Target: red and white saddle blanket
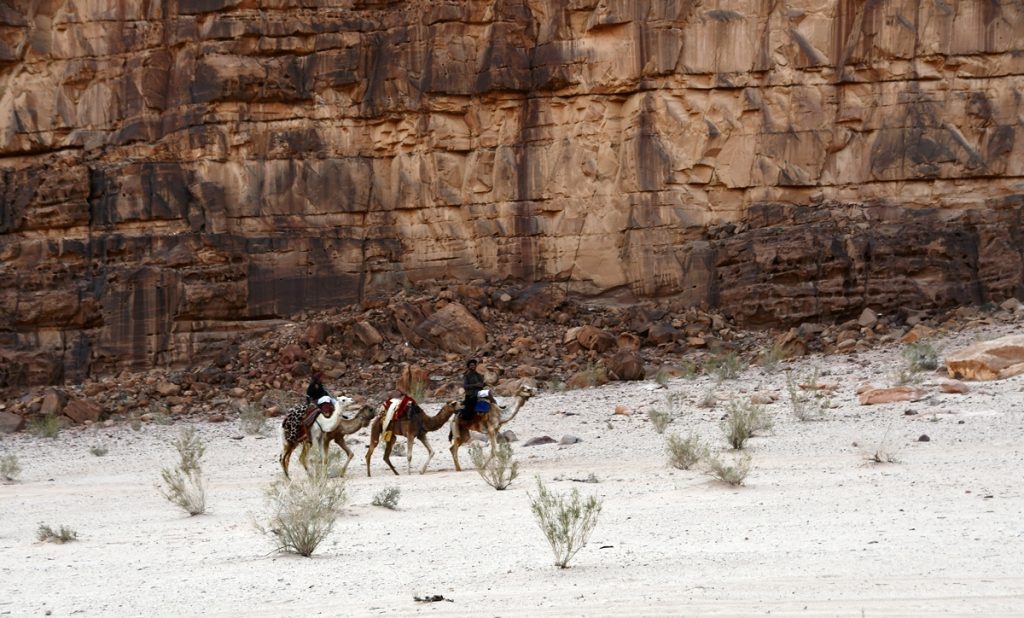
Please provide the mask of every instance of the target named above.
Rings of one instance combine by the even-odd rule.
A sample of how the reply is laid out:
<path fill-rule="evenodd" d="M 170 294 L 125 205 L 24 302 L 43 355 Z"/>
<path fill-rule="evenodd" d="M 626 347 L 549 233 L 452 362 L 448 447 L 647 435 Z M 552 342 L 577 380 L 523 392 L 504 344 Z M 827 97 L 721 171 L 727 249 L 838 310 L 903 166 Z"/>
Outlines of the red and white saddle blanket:
<path fill-rule="evenodd" d="M 393 398 L 385 401 L 384 404 L 386 410 L 382 426 L 382 432 L 387 432 L 390 423 L 403 417 L 411 405 L 415 405 L 415 401 L 410 396 L 404 396 L 400 398 Z"/>

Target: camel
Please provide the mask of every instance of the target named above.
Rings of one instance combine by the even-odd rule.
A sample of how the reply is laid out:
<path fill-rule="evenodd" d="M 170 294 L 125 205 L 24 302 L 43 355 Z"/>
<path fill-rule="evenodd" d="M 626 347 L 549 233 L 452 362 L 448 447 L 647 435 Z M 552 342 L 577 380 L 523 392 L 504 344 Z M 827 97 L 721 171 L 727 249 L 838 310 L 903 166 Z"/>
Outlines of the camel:
<path fill-rule="evenodd" d="M 434 454 L 434 452 L 427 439 L 427 434 L 443 427 L 456 411 L 458 407 L 458 402 L 452 401 L 445 404 L 443 408 L 434 416 L 427 415 L 417 403 L 411 403 L 403 416 L 391 422 L 385 445 L 383 459 L 395 474 L 399 474 L 390 460 L 390 455 L 398 435 L 403 435 L 407 441 L 406 457 L 407 461 L 407 473 L 411 474 L 412 449 L 415 438 L 419 440 L 427 450 L 428 456 L 419 473 L 424 474 Z M 386 412 L 390 402 L 386 402 L 380 413 L 374 420 L 371 426 L 371 436 L 366 456 L 367 476 L 371 476 L 370 464 L 372 454 L 381 438 L 383 416 Z"/>
<path fill-rule="evenodd" d="M 304 442 L 300 456 L 300 461 L 304 460 L 310 443 L 319 447 L 323 463 L 327 464 L 329 446 L 332 441 L 338 445 L 346 454 L 347 458 L 342 469 L 342 476 L 346 472 L 354 454 L 345 442 L 345 436 L 355 433 L 370 424 L 378 412 L 372 406 L 364 405 L 352 419 L 345 419 L 339 414 L 334 414 L 330 419 L 319 419 L 310 429 L 310 442 Z"/>
<path fill-rule="evenodd" d="M 290 478 L 288 469 L 291 456 L 296 447 L 303 445 L 299 460 L 308 473 L 307 457 L 309 444 L 311 443 L 309 434 L 302 429 L 302 420 L 305 416 L 309 406 L 301 404 L 291 408 L 286 414 L 282 424 L 283 434 L 282 452 L 279 459 L 286 478 Z M 334 411 L 330 418 L 318 413 L 312 427 L 324 427 L 326 423 L 337 424 L 343 421 L 342 416 L 343 412 L 353 410 L 356 406 L 354 400 L 348 397 L 343 396 L 335 400 Z"/>
<path fill-rule="evenodd" d="M 451 451 L 456 471 L 462 471 L 458 456 L 458 451 L 461 445 L 468 441 L 471 431 L 476 431 L 487 434 L 490 442 L 492 456 L 496 453 L 497 435 L 499 428 L 511 421 L 526 402 L 534 393 L 534 388 L 524 383 L 517 391 L 511 408 L 507 411 L 498 405 L 491 394 L 486 399 L 492 406 L 492 410 L 485 414 L 477 414 L 472 420 L 467 421 L 458 416 L 452 417 L 449 438 L 451 442 Z"/>

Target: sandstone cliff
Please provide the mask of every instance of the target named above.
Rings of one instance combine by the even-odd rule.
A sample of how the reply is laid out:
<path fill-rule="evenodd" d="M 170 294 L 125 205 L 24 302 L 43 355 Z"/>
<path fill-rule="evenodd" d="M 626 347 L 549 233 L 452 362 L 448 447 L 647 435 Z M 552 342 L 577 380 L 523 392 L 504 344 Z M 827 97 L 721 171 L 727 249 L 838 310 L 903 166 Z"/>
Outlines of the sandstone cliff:
<path fill-rule="evenodd" d="M 707 0 L 6 0 L 0 11 L 0 382 L 56 382 L 128 363 L 143 366 L 186 362 L 242 331 L 300 311 L 366 300 L 427 279 L 505 278 L 563 282 L 572 292 L 636 297 L 676 295 L 686 303 L 715 306 L 749 325 L 850 317 L 863 310 L 998 300 L 1024 292 L 1024 8 L 1018 0 Z"/>

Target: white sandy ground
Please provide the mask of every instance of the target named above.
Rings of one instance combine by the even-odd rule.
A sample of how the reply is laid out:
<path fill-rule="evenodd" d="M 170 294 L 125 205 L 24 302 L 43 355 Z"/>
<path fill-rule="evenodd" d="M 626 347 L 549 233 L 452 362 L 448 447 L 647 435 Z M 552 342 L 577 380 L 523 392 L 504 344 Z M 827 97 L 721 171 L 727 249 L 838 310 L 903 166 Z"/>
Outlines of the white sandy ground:
<path fill-rule="evenodd" d="M 23 469 L 20 483 L 0 486 L 0 615 L 23 616 L 349 616 L 372 615 L 556 616 L 813 615 L 846 616 L 1024 615 L 1024 377 L 972 385 L 969 395 L 941 394 L 936 387 L 940 374 L 925 376 L 933 395 L 927 401 L 863 407 L 856 404 L 855 387 L 864 379 L 885 384 L 889 370 L 901 362 L 899 347 L 864 354 L 803 359 L 769 375 L 755 367 L 717 389 L 722 397 L 777 392 L 774 432 L 749 442 L 755 465 L 744 488 L 727 487 L 696 471 L 676 471 L 665 466 L 664 437 L 655 434 L 645 412 L 651 404 L 664 406 L 665 391 L 648 382 L 538 395 L 509 426 L 521 437 L 516 450 L 524 474 L 505 492 L 493 491 L 472 471 L 454 473 L 443 430 L 431 435 L 437 454 L 426 475 L 405 476 L 404 458 L 394 458 L 403 476 L 395 478 L 375 455 L 373 478 L 366 478 L 362 464 L 367 432 L 361 432 L 348 482 L 349 502 L 333 533 L 312 559 L 275 554 L 251 523 L 265 509 L 262 491 L 279 473 L 277 419 L 265 438 L 230 439 L 241 432 L 232 424 L 199 426 L 207 441 L 208 514 L 190 519 L 166 503 L 156 490 L 160 468 L 175 461 L 170 441 L 181 426 L 148 425 L 139 433 L 125 426 L 63 431 L 55 441 L 19 435 L 0 441 L 0 452 L 17 454 Z M 558 570 L 529 510 L 527 494 L 537 474 L 558 491 L 574 488 L 603 497 L 605 507 L 591 541 L 568 570 Z M 830 421 L 798 422 L 789 413 L 782 369 L 807 371 L 815 365 L 841 386 Z M 725 406 L 710 410 L 685 405 L 668 432 L 697 432 L 723 450 L 719 421 Z M 886 432 L 900 448 L 901 464 L 871 465 L 853 442 L 874 447 Z M 73 526 L 81 540 L 64 545 L 36 542 L 38 524 Z M 1013 332 L 1006 326 L 964 332 L 937 342 L 948 351 L 975 338 Z M 709 378 L 670 381 L 669 388 L 698 401 L 712 384 Z M 403 490 L 397 512 L 369 505 L 376 491 L 397 484 Z M 567 432 L 583 438 L 579 445 L 522 447 L 522 440 L 545 434 L 558 439 Z M 455 602 L 415 603 L 413 595 L 442 594 Z M 91 456 L 89 446 L 103 443 L 111 449 L 106 457 Z M 611 415 L 620 402 L 636 411 L 629 417 Z M 572 482 L 592 472 L 601 480 L 596 485 Z M 414 465 L 426 454 L 417 446 Z"/>

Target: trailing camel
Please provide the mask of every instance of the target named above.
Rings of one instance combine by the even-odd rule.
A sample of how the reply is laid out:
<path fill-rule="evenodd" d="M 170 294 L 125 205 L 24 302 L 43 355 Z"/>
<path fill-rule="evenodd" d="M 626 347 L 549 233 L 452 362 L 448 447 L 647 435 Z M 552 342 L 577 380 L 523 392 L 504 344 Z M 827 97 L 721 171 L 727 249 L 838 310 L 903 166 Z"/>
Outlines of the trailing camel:
<path fill-rule="evenodd" d="M 342 413 L 355 409 L 357 405 L 352 398 L 343 396 L 326 403 L 314 407 L 301 404 L 293 407 L 285 415 L 282 424 L 282 451 L 279 460 L 286 478 L 290 478 L 288 469 L 291 456 L 294 450 L 301 444 L 300 461 L 308 473 L 307 452 L 311 443 L 310 434 L 314 427 L 323 432 L 328 425 L 333 428 L 346 421 L 342 418 Z M 352 429 L 356 431 L 364 425 Z M 311 422 L 304 422 L 311 417 Z"/>
<path fill-rule="evenodd" d="M 511 421 L 534 393 L 534 388 L 524 383 L 517 391 L 513 402 L 508 410 L 503 409 L 489 393 L 485 400 L 491 404 L 491 410 L 486 413 L 475 415 L 471 420 L 467 420 L 458 415 L 452 418 L 449 439 L 451 443 L 450 449 L 453 459 L 456 471 L 462 471 L 458 457 L 458 451 L 461 445 L 469 441 L 470 431 L 476 431 L 487 434 L 491 448 L 491 456 L 495 454 L 497 443 L 497 435 L 500 427 Z"/>
<path fill-rule="evenodd" d="M 367 426 L 372 422 L 377 413 L 373 406 L 363 405 L 352 419 L 345 419 L 339 414 L 335 414 L 329 419 L 324 420 L 320 419 L 310 429 L 310 443 L 303 443 L 300 461 L 304 459 L 306 451 L 311 443 L 319 447 L 322 460 L 325 465 L 328 460 L 328 451 L 331 441 L 335 443 L 348 455 L 342 470 L 343 476 L 355 454 L 352 451 L 345 442 L 345 436 L 355 433 Z"/>
<path fill-rule="evenodd" d="M 434 452 L 427 439 L 427 434 L 443 427 L 459 407 L 456 401 L 447 402 L 437 414 L 431 416 L 426 414 L 416 402 L 411 401 L 403 414 L 392 419 L 388 430 L 383 437 L 385 447 L 383 459 L 395 474 L 399 474 L 390 460 L 390 454 L 398 436 L 404 436 L 407 441 L 406 455 L 407 461 L 407 473 L 411 474 L 412 450 L 414 440 L 418 439 L 427 450 L 428 456 L 420 471 L 421 475 L 425 472 L 433 456 Z M 370 464 L 372 454 L 382 438 L 382 427 L 384 415 L 395 400 L 390 400 L 383 405 L 379 415 L 373 420 L 369 446 L 365 457 L 367 468 L 367 475 L 371 476 Z"/>

